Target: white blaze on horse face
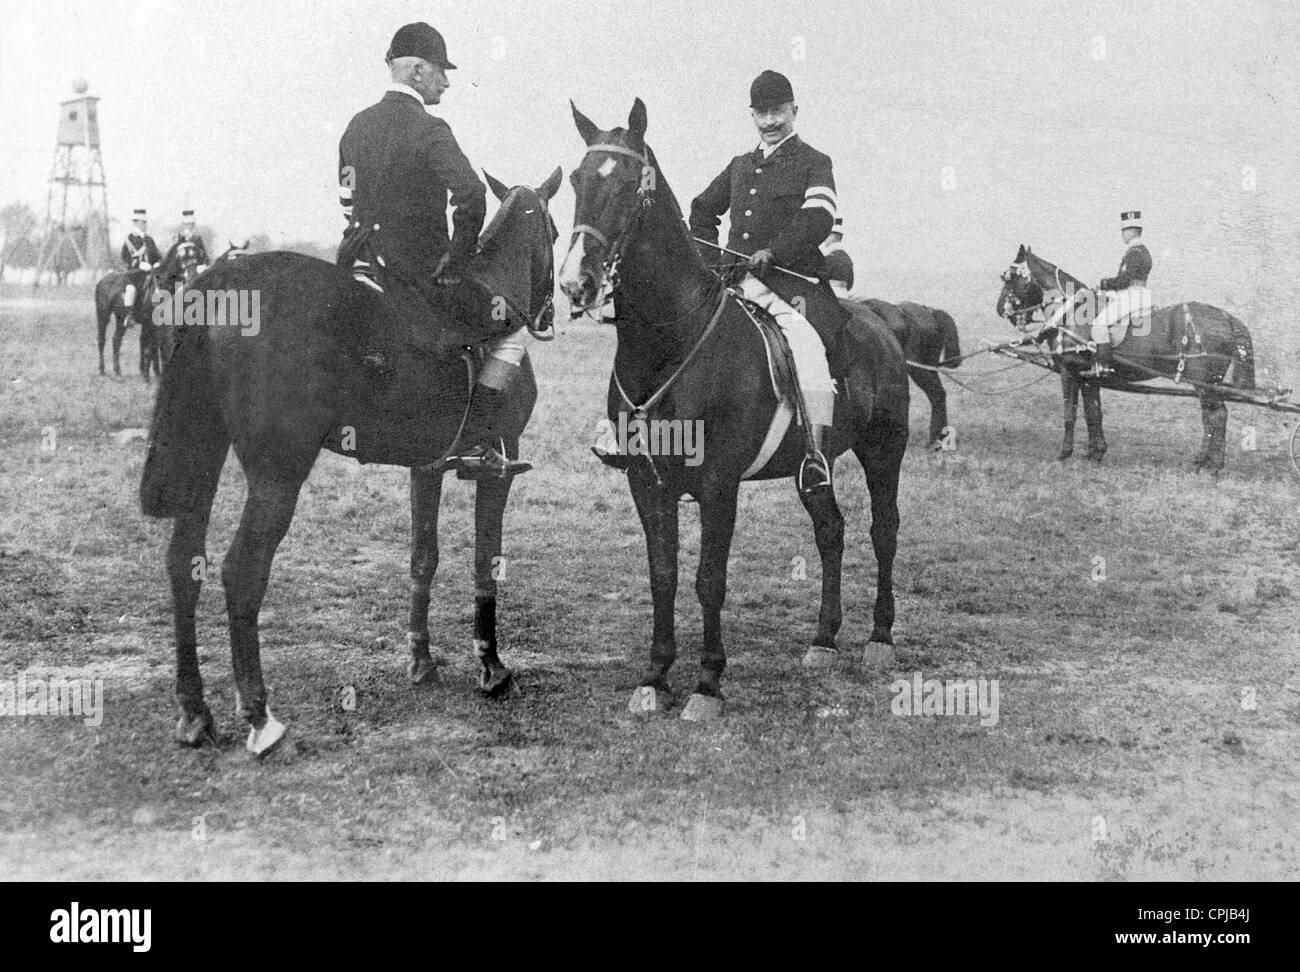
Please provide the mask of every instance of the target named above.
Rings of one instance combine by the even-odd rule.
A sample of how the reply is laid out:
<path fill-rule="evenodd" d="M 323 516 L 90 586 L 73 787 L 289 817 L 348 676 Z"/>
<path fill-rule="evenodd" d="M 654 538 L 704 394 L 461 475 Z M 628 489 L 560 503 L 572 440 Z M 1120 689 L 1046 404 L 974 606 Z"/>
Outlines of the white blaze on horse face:
<path fill-rule="evenodd" d="M 607 177 L 613 172 L 616 167 L 616 161 L 612 156 L 603 162 L 597 170 L 598 174 L 603 177 Z"/>
<path fill-rule="evenodd" d="M 571 297 L 578 291 L 581 285 L 581 278 L 582 266 L 585 255 L 585 233 L 580 232 L 572 242 L 569 251 L 561 268 L 560 277 L 561 290 Z"/>

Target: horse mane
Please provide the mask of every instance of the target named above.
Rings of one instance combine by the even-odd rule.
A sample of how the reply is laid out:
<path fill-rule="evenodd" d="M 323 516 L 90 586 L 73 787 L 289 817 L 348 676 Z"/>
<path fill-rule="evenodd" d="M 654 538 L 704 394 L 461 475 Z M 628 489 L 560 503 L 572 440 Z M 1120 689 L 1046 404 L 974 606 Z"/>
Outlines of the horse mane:
<path fill-rule="evenodd" d="M 1091 289 L 1087 284 L 1026 248 L 1025 253 L 1025 261 L 1034 282 L 1046 292 L 1063 292 L 1067 286 L 1072 286 L 1075 292 Z"/>

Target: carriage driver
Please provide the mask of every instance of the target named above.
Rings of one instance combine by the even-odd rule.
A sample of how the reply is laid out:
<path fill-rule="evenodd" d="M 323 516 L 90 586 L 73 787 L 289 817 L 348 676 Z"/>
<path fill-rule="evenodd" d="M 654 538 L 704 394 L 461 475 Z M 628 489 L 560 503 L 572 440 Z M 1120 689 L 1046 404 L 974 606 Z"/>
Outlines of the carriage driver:
<path fill-rule="evenodd" d="M 1110 328 L 1132 314 L 1131 326 L 1149 328 L 1151 309 L 1151 296 L 1147 283 L 1152 266 L 1152 257 L 1142 241 L 1141 214 L 1138 210 L 1121 213 L 1121 232 L 1126 248 L 1116 277 L 1103 279 L 1098 285 L 1098 291 L 1112 292 L 1107 306 L 1099 312 L 1091 325 L 1092 339 L 1097 348 L 1094 374 L 1098 376 L 1113 374 L 1113 351 Z"/>
<path fill-rule="evenodd" d="M 444 120 L 425 112 L 425 105 L 437 105 L 450 85 L 446 72 L 456 67 L 448 59 L 444 38 L 431 26 L 423 22 L 405 25 L 395 33 L 386 57 L 392 81 L 380 102 L 354 115 L 339 143 L 340 200 L 349 223 L 339 253 L 358 279 L 378 289 L 369 260 L 398 271 L 399 275 L 442 288 L 456 288 L 475 250 L 486 212 L 486 190 Z M 456 452 L 446 462 L 472 477 L 511 475 L 531 469 L 530 464 L 507 459 L 499 448 L 498 424 L 513 379 L 518 375 L 525 353 L 522 327 L 489 343 L 487 359 L 480 369 Z M 448 195 L 454 211 L 450 238 L 447 223 Z M 359 249 L 349 246 L 357 238 L 368 241 Z"/>
<path fill-rule="evenodd" d="M 832 473 L 824 452 L 825 435 L 833 420 L 835 385 L 830 375 L 824 345 L 808 319 L 773 291 L 765 279 L 775 266 L 818 277 L 824 272 L 821 245 L 834 229 L 837 202 L 831 159 L 800 140 L 793 130 L 798 110 L 789 79 L 770 69 L 757 76 L 750 89 L 752 116 L 761 138 L 755 150 L 737 156 L 692 203 L 690 221 L 693 236 L 716 242 L 720 217 L 730 209 L 729 248 L 749 255 L 749 271 L 739 284 L 743 296 L 765 308 L 776 320 L 790 345 L 809 424 L 808 453 L 799 471 L 799 488 L 804 491 L 829 487 Z"/>
<path fill-rule="evenodd" d="M 161 258 L 157 245 L 147 231 L 146 209 L 140 208 L 133 211 L 133 229 L 120 249 L 120 256 L 128 275 L 123 300 L 128 313 L 133 313 L 138 289 L 144 285 L 146 274 L 160 266 Z"/>

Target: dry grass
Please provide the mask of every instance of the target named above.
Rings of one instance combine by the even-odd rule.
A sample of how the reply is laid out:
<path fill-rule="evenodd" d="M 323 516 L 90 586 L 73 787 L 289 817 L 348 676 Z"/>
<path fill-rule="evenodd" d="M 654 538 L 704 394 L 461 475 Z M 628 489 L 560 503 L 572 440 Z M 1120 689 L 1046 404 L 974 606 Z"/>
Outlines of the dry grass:
<path fill-rule="evenodd" d="M 172 746 L 170 610 L 160 557 L 167 526 L 141 518 L 135 498 L 144 446 L 116 443 L 114 431 L 147 425 L 150 396 L 140 381 L 96 378 L 88 304 L 0 306 L 0 679 L 55 667 L 106 680 L 107 714 L 96 732 L 69 718 L 0 718 L 0 874 L 17 877 L 1067 877 L 1296 877 L 1300 679 L 1296 678 L 1300 522 L 1280 418 L 1233 407 L 1230 446 L 1244 421 L 1257 425 L 1260 452 L 1233 451 L 1219 482 L 1180 471 L 1200 428 L 1192 403 L 1107 397 L 1111 452 L 1103 466 L 1052 461 L 1059 438 L 1057 386 L 1020 370 L 995 376 L 949 398 L 961 450 L 954 455 L 909 454 L 903 474 L 897 674 L 1000 679 L 1000 724 L 986 729 L 970 718 L 900 718 L 890 714 L 892 672 L 806 672 L 799 663 L 815 621 L 819 569 L 808 523 L 788 484 L 745 489 L 726 610 L 728 715 L 721 723 L 633 722 L 624 710 L 650 631 L 642 536 L 624 483 L 586 451 L 603 404 L 612 333 L 574 324 L 554 344 L 532 346 L 543 394 L 524 449 L 540 468 L 519 480 L 507 516 L 507 571 L 501 611 L 504 657 L 518 671 L 523 695 L 504 703 L 484 703 L 472 690 L 469 491 L 449 481 L 432 629 L 454 664 L 443 688 L 416 691 L 405 685 L 406 473 L 321 457 L 280 554 L 264 614 L 264 662 L 275 711 L 291 725 L 291 744 L 262 765 L 247 759 L 235 717 L 220 585 L 204 590 L 200 628 L 209 699 L 218 717 L 221 747 L 192 752 Z M 874 576 L 861 471 L 842 461 L 839 492 L 849 522 L 844 647 L 866 640 Z M 697 550 L 694 507 L 685 507 L 678 688 L 690 687 L 700 616 L 689 582 Z M 232 464 L 217 500 L 209 554 L 219 561 L 238 517 L 243 481 Z M 927 414 L 914 404 L 913 441 L 922 440 Z M 340 708 L 341 687 L 356 689 L 356 709 Z M 44 428 L 57 429 L 57 449 L 41 451 Z M 1096 557 L 1106 558 L 1106 581 L 1091 580 Z M 807 580 L 793 578 L 794 557 L 808 560 Z"/>

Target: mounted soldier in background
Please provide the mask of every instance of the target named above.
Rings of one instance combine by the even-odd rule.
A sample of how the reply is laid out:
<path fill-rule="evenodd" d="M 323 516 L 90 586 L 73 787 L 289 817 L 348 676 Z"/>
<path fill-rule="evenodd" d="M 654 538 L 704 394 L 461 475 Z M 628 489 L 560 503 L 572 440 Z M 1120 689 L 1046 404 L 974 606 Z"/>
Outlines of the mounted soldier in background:
<path fill-rule="evenodd" d="M 146 285 L 149 274 L 158 269 L 162 261 L 157 245 L 147 231 L 146 209 L 140 208 L 133 211 L 133 229 L 126 239 L 120 251 L 120 256 L 128 275 L 123 302 L 129 313 L 135 317 L 137 295 L 141 294 Z"/>
<path fill-rule="evenodd" d="M 748 255 L 747 271 L 737 287 L 743 296 L 772 314 L 791 347 L 809 433 L 808 453 L 799 474 L 800 490 L 828 488 L 831 483 L 831 468 L 824 454 L 825 436 L 833 421 L 835 386 L 827 362 L 826 349 L 833 347 L 846 315 L 827 284 L 800 287 L 800 279 L 778 272 L 782 269 L 822 278 L 826 270 L 820 246 L 834 229 L 837 203 L 831 159 L 800 140 L 793 130 L 798 110 L 790 81 L 778 72 L 764 71 L 751 85 L 751 115 L 762 140 L 754 150 L 737 156 L 691 204 L 690 227 L 693 237 L 715 244 L 721 217 L 730 210 L 729 249 Z M 801 304 L 807 316 L 792 306 L 792 300 Z M 825 329 L 820 336 L 809 319 Z"/>
<path fill-rule="evenodd" d="M 182 225 L 165 258 L 164 263 L 175 268 L 176 279 L 183 282 L 204 271 L 210 263 L 205 243 L 201 235 L 197 233 L 193 209 L 187 209 L 182 211 Z M 166 280 L 163 284 L 170 287 L 172 280 Z"/>
<path fill-rule="evenodd" d="M 1137 210 L 1121 213 L 1121 232 L 1126 248 L 1116 277 L 1103 279 L 1098 285 L 1097 292 L 1111 292 L 1110 300 L 1104 308 L 1100 308 L 1091 328 L 1091 336 L 1096 348 L 1095 366 L 1090 373 L 1096 377 L 1114 374 L 1113 344 L 1110 327 L 1123 323 L 1128 318 L 1129 327 L 1142 334 L 1149 332 L 1152 307 L 1151 295 L 1147 283 L 1153 263 L 1150 253 L 1142 241 L 1141 213 Z"/>
<path fill-rule="evenodd" d="M 492 296 L 462 276 L 475 253 L 486 212 L 486 190 L 444 120 L 426 113 L 424 105 L 437 105 L 450 83 L 445 72 L 456 67 L 448 59 L 443 37 L 427 23 L 413 23 L 397 30 L 385 59 L 393 82 L 379 102 L 354 116 L 339 143 L 340 201 L 348 221 L 337 262 L 362 283 L 383 293 L 398 315 L 432 329 L 468 331 L 464 343 L 487 342 L 487 359 L 478 372 L 463 429 L 449 464 L 470 477 L 509 475 L 530 469 L 531 465 L 506 458 L 499 442 L 498 422 L 511 384 L 518 374 L 525 353 L 523 324 L 502 335 L 500 322 L 490 318 Z M 455 210 L 449 236 L 447 222 L 448 197 Z"/>

